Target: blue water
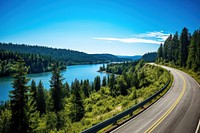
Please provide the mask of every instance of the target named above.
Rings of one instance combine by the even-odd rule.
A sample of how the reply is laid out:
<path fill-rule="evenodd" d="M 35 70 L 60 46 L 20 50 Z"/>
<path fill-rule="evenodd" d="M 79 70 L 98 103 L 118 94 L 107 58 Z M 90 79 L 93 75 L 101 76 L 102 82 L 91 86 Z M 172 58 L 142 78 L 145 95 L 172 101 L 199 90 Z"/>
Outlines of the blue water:
<path fill-rule="evenodd" d="M 108 74 L 97 72 L 98 71 L 100 66 L 104 65 L 102 64 L 95 64 L 91 65 L 80 65 L 68 66 L 66 70 L 61 71 L 61 75 L 62 74 L 64 79 L 63 82 L 64 83 L 67 81 L 71 86 L 71 82 L 75 80 L 76 78 L 79 80 L 89 79 L 90 82 L 93 82 L 95 77 L 100 75 L 101 79 Z M 2 77 L 4 78 L 0 78 L 0 101 L 10 100 L 9 99 L 9 91 L 12 90 L 12 86 L 11 84 L 13 80 L 13 78 L 11 77 Z M 52 75 L 51 72 L 43 72 L 45 73 L 31 74 L 27 75 L 27 77 L 31 79 L 30 81 L 33 79 L 35 80 L 37 84 L 38 84 L 40 80 L 43 82 L 44 88 L 48 90 L 50 88 L 50 84 L 49 81 Z M 30 85 L 30 83 L 29 81 L 28 85 Z"/>

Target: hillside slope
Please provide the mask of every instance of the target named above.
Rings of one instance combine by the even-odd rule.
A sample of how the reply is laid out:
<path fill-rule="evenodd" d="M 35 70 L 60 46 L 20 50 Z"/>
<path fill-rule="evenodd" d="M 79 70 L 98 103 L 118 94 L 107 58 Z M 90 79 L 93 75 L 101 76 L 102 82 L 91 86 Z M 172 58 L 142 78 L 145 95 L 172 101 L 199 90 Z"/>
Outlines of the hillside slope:
<path fill-rule="evenodd" d="M 82 52 L 66 49 L 60 49 L 47 47 L 41 46 L 34 46 L 22 44 L 21 45 L 17 44 L 7 43 L 0 43 L 0 50 L 7 50 L 15 52 L 23 53 L 40 54 L 38 55 L 48 56 L 52 58 L 53 59 L 59 60 L 67 62 L 68 65 L 77 64 L 100 63 L 118 61 L 126 61 L 130 59 L 117 58 L 119 57 L 109 54 L 89 54 Z"/>

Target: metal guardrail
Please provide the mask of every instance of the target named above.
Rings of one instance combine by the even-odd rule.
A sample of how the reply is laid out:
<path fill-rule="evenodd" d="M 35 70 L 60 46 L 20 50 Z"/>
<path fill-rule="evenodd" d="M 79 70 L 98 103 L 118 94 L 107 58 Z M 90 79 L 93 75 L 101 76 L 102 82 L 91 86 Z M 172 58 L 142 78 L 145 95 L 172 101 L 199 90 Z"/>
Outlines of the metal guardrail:
<path fill-rule="evenodd" d="M 168 80 L 168 81 L 163 88 L 158 91 L 154 94 L 138 104 L 114 116 L 104 121 L 99 123 L 99 124 L 94 125 L 94 126 L 83 131 L 81 132 L 84 133 L 95 133 L 111 124 L 115 123 L 116 122 L 120 119 L 128 115 L 133 113 L 133 112 L 139 108 L 144 106 L 145 104 L 149 102 L 161 93 L 163 92 L 170 82 L 170 80 Z"/>

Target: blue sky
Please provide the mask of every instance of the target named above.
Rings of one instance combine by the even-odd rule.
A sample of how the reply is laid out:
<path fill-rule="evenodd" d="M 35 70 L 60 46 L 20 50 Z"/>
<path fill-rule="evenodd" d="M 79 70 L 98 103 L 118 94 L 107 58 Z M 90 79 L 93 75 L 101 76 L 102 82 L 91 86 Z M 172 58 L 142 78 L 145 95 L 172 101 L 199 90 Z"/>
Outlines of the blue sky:
<path fill-rule="evenodd" d="M 71 49 L 91 53 L 109 53 L 117 55 L 141 55 L 147 52 L 156 51 L 160 43 L 164 41 L 168 35 L 177 31 L 180 33 L 183 27 L 187 27 L 191 33 L 192 32 L 200 27 L 200 2 L 197 0 L 131 0 L 46 0 L 48 1 L 40 0 L 0 0 L 0 42 L 10 42 L 24 44 L 39 45 L 53 47 Z"/>

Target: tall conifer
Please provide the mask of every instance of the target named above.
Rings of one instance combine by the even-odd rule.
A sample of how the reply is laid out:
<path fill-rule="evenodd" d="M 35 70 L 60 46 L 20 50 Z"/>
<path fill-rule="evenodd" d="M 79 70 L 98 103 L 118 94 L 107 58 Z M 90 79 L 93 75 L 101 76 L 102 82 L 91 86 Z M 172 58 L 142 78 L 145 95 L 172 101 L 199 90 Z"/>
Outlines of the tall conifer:
<path fill-rule="evenodd" d="M 12 84 L 12 88 L 13 86 L 14 90 L 10 91 L 11 105 L 11 110 L 12 114 L 11 119 L 11 127 L 12 132 L 26 133 L 29 129 L 27 113 L 28 93 L 27 95 L 28 90 L 28 86 L 25 85 L 28 83 L 28 79 L 26 77 L 27 71 L 28 73 L 28 69 L 25 65 L 24 61 L 22 59 L 18 59 L 20 60 L 13 66 L 14 74 L 13 73 L 14 80 Z"/>

